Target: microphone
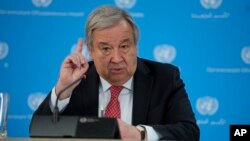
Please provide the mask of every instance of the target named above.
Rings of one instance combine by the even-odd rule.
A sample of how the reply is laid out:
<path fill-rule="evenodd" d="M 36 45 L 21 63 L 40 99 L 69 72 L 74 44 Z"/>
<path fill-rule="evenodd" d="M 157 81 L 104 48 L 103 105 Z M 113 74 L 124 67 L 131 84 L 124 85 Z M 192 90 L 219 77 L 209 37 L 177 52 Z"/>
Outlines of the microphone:
<path fill-rule="evenodd" d="M 121 138 L 120 133 L 118 126 L 117 120 L 114 118 L 106 118 L 90 117 L 72 116 L 66 115 L 68 116 L 59 116 L 58 102 L 61 95 L 64 92 L 72 86 L 77 83 L 83 78 L 86 79 L 86 75 L 84 75 L 75 80 L 60 91 L 58 94 L 54 108 L 52 118 L 51 115 L 34 115 L 32 118 L 30 126 L 30 137 L 39 137 L 46 138 L 50 137 L 55 138 L 64 138 L 62 137 L 71 138 L 80 138 L 113 139 L 119 139 Z"/>
<path fill-rule="evenodd" d="M 75 80 L 71 83 L 68 85 L 58 93 L 56 101 L 53 112 L 53 120 L 52 118 L 53 123 L 57 123 L 59 119 L 58 112 L 59 114 L 58 102 L 60 97 L 63 92 L 64 92 L 69 88 L 80 81 L 83 77 L 82 75 L 80 78 L 79 76 L 79 78 Z M 84 77 L 85 78 L 86 78 L 85 74 Z"/>

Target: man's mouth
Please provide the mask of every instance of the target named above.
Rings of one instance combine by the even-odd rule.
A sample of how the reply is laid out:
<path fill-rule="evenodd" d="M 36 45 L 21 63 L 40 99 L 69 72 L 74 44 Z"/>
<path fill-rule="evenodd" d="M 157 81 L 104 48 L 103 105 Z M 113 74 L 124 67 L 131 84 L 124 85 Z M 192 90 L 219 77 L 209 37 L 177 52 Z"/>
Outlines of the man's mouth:
<path fill-rule="evenodd" d="M 110 73 L 115 74 L 120 74 L 125 70 L 121 68 L 113 68 L 109 70 L 112 72 Z"/>

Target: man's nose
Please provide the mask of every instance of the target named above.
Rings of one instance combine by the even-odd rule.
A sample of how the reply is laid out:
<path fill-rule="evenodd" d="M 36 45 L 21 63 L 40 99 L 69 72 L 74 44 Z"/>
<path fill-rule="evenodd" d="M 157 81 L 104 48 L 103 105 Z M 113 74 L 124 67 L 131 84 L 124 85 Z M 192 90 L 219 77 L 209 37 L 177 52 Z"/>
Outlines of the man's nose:
<path fill-rule="evenodd" d="M 122 55 L 119 50 L 120 49 L 114 49 L 112 54 L 112 58 L 111 61 L 115 63 L 118 63 L 122 61 L 123 59 L 122 60 Z"/>

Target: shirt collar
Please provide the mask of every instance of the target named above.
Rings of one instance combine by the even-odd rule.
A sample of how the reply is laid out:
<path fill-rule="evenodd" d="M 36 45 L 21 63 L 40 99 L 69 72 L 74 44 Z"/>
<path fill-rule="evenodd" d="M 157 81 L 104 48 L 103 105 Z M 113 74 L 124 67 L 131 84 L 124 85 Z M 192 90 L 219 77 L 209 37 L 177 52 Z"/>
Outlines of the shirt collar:
<path fill-rule="evenodd" d="M 111 84 L 105 80 L 105 79 L 100 76 L 101 84 L 103 92 L 107 91 L 111 86 Z M 133 75 L 127 82 L 122 85 L 123 87 L 129 89 L 129 90 L 133 90 L 133 84 L 132 86 L 133 79 Z"/>

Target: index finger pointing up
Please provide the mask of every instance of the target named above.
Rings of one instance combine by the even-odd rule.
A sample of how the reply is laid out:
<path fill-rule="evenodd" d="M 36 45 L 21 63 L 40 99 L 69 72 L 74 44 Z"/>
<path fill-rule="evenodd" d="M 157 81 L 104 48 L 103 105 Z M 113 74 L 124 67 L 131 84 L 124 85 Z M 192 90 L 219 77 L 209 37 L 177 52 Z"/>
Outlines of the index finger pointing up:
<path fill-rule="evenodd" d="M 82 51 L 83 41 L 80 37 L 78 40 L 77 47 L 75 51 L 81 53 Z"/>

